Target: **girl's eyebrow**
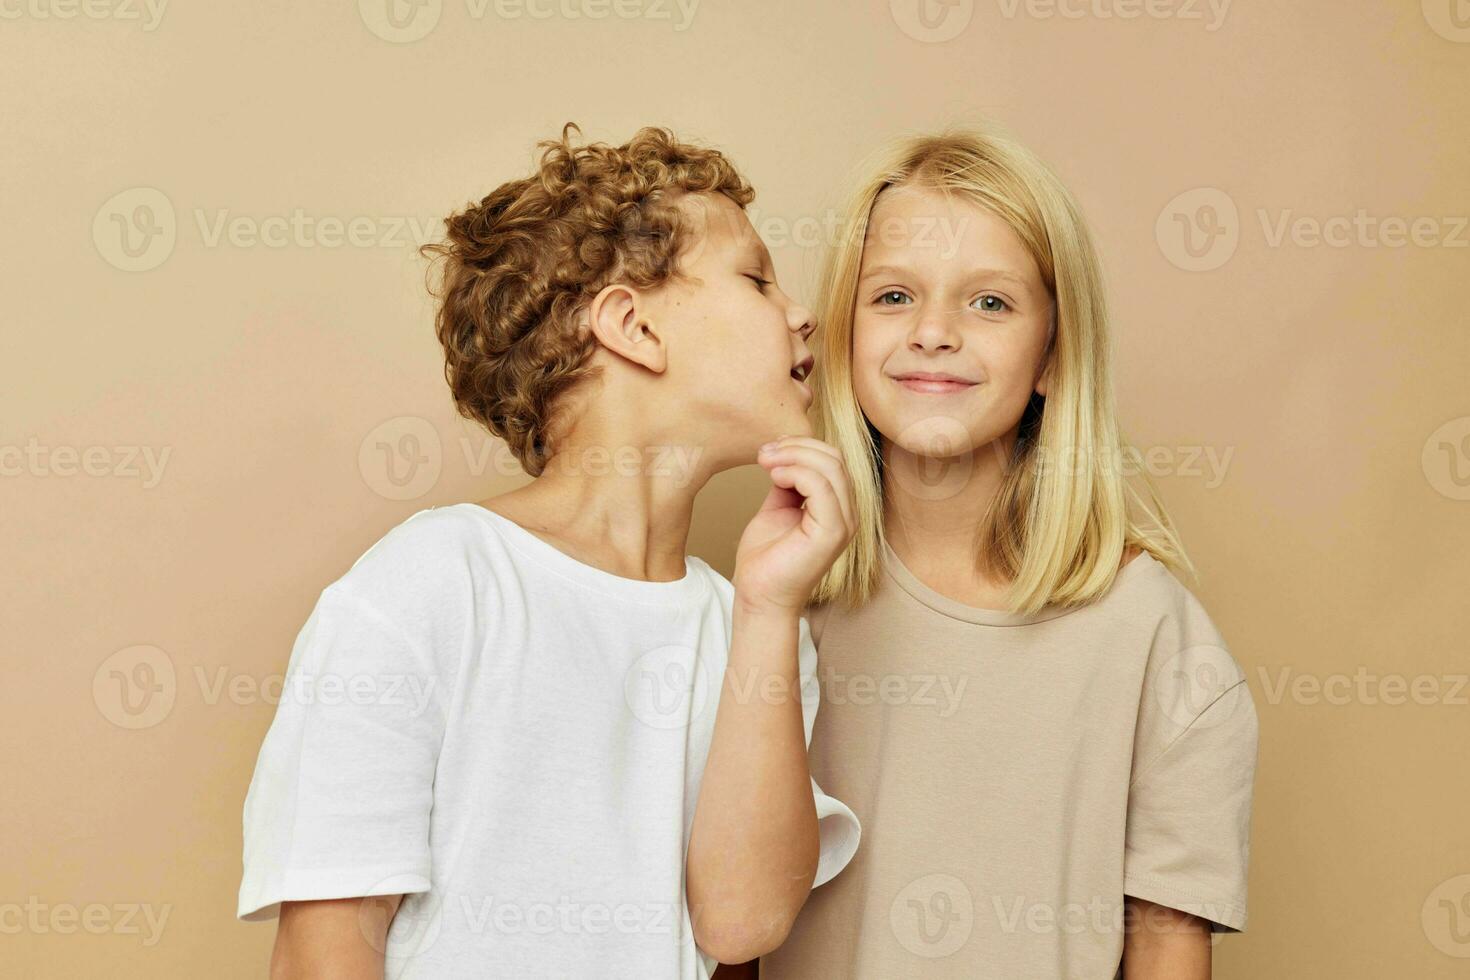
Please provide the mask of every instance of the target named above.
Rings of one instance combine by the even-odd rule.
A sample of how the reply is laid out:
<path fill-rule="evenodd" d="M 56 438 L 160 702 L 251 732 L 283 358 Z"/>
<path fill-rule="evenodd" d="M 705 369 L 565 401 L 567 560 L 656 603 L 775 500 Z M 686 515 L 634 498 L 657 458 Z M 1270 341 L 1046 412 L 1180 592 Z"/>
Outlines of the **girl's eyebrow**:
<path fill-rule="evenodd" d="M 1005 269 L 978 268 L 970 271 L 967 278 L 974 279 L 982 278 L 997 279 L 1011 283 L 1023 290 L 1029 286 L 1024 277 Z M 901 266 L 885 264 L 872 267 L 862 274 L 860 281 L 881 276 L 912 274 L 912 270 Z"/>

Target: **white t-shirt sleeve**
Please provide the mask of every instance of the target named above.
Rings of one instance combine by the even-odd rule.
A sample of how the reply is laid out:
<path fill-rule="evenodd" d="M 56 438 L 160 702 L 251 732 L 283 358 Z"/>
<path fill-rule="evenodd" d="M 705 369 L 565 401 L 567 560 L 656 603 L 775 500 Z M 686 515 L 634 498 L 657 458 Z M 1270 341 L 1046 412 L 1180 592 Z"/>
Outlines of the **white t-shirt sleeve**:
<path fill-rule="evenodd" d="M 338 582 L 323 591 L 292 649 L 277 712 L 261 748 L 244 807 L 244 868 L 236 915 L 250 922 L 276 917 L 280 901 L 341 898 L 429 891 L 430 885 L 429 824 L 434 773 L 445 725 L 442 695 L 445 682 L 420 637 L 417 641 L 373 604 Z"/>
<path fill-rule="evenodd" d="M 826 794 L 813 778 L 812 789 L 819 823 L 820 845 L 818 865 L 813 884 L 813 889 L 834 878 L 850 861 L 857 849 L 861 830 L 859 822 L 850 808 L 839 800 Z M 818 657 L 806 616 L 799 620 L 798 656 L 806 745 L 810 746 L 816 714 L 820 704 L 821 693 L 816 671 Z"/>

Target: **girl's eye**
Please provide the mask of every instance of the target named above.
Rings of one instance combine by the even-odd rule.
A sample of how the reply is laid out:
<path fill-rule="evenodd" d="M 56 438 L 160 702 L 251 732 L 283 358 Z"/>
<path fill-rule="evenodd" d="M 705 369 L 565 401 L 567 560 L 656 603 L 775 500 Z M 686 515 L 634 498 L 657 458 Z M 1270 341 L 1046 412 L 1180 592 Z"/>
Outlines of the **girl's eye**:
<path fill-rule="evenodd" d="M 906 293 L 900 290 L 890 290 L 880 294 L 877 298 L 878 305 L 904 305 L 909 299 Z"/>
<path fill-rule="evenodd" d="M 1009 309 L 1009 306 L 1004 300 L 997 296 L 993 295 L 988 295 L 980 297 L 976 300 L 974 305 L 983 312 L 992 313 L 996 313 L 1003 312 Z"/>
<path fill-rule="evenodd" d="M 762 290 L 767 286 L 771 284 L 771 281 L 762 278 L 756 275 L 747 274 L 746 277 L 757 284 L 758 288 Z"/>

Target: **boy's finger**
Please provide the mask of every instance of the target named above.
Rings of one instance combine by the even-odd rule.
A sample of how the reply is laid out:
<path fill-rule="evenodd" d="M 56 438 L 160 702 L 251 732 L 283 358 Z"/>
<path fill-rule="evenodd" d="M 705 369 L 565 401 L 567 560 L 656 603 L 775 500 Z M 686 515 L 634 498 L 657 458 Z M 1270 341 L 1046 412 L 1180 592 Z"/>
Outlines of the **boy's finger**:
<path fill-rule="evenodd" d="M 801 503 L 800 495 L 796 490 L 776 484 L 771 488 L 758 511 L 789 509 L 793 507 L 799 507 Z"/>
<path fill-rule="evenodd" d="M 783 444 L 769 454 L 763 454 L 762 459 L 778 465 L 789 460 L 814 468 L 823 473 L 832 487 L 844 519 L 850 530 L 855 530 L 855 505 L 852 497 L 850 483 L 845 467 L 839 458 L 805 445 Z"/>
<path fill-rule="evenodd" d="M 835 446 L 814 437 L 796 436 L 788 436 L 776 441 L 777 447 L 794 446 L 799 446 L 818 451 L 834 460 L 837 465 L 837 471 L 827 470 L 827 472 L 840 474 L 841 483 L 850 487 L 850 481 L 845 458 Z M 843 488 L 839 487 L 839 495 L 846 498 L 846 494 L 841 492 Z"/>
<path fill-rule="evenodd" d="M 805 498 L 805 514 L 822 529 L 846 539 L 849 534 L 848 527 L 832 486 L 821 471 L 799 464 L 782 464 L 771 469 L 771 478 L 780 486 L 790 486 Z"/>
<path fill-rule="evenodd" d="M 804 436 L 787 436 L 775 441 L 780 445 L 792 444 L 808 446 L 828 454 L 841 461 L 842 456 L 839 450 L 830 444 L 814 437 Z"/>

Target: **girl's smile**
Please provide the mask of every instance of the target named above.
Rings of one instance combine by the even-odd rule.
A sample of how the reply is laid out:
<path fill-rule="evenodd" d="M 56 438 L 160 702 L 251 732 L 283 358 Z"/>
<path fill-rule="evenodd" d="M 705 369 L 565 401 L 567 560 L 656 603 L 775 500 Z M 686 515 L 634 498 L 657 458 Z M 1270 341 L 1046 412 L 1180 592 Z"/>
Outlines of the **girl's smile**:
<path fill-rule="evenodd" d="M 914 371 L 891 376 L 895 381 L 904 388 L 917 393 L 939 395 L 964 393 L 978 386 L 978 382 L 944 373 Z"/>

